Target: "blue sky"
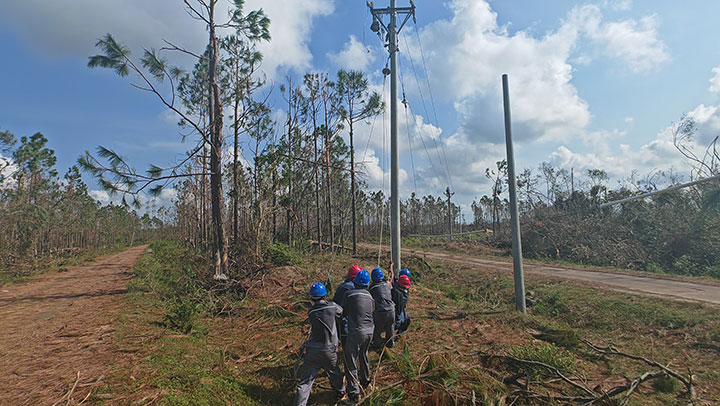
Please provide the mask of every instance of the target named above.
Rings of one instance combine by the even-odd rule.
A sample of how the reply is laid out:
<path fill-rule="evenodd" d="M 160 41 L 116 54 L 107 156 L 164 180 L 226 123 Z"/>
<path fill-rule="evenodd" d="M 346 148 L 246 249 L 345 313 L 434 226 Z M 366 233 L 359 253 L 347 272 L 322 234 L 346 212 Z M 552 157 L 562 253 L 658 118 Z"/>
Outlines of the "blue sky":
<path fill-rule="evenodd" d="M 414 191 L 439 195 L 451 181 L 458 201 L 467 207 L 474 197 L 490 191 L 483 170 L 504 157 L 499 75 L 509 73 L 518 167 L 537 167 L 543 160 L 578 172 L 597 167 L 606 170 L 617 180 L 636 170 L 642 176 L 659 169 L 688 170 L 681 156 L 672 145 L 670 125 L 689 113 L 699 123 L 698 149 L 720 132 L 720 68 L 720 46 L 715 16 L 720 15 L 720 2 L 710 0 L 687 2 L 637 0 L 555 1 L 417 0 L 417 27 L 411 21 L 402 32 L 400 68 L 410 107 L 411 144 L 407 142 L 406 122 L 401 108 L 402 198 Z M 201 51 L 205 38 L 204 29 L 185 14 L 180 0 L 124 0 L 56 2 L 45 0 L 28 0 L 20 2 L 3 1 L 0 7 L 0 47 L 3 57 L 0 79 L 0 128 L 20 136 L 42 131 L 55 149 L 61 174 L 84 151 L 102 144 L 130 157 L 140 170 L 152 163 L 162 165 L 175 159 L 190 147 L 181 143 L 175 119 L 152 97 L 137 90 L 110 71 L 87 69 L 87 57 L 95 53 L 94 40 L 109 31 L 139 54 L 143 47 L 160 47 L 163 37 Z M 374 88 L 381 91 L 385 54 L 377 37 L 368 29 L 370 21 L 364 0 L 248 0 L 247 9 L 263 7 L 272 20 L 273 41 L 262 46 L 265 57 L 263 67 L 270 80 L 279 84 L 287 74 L 298 76 L 308 71 L 336 72 L 340 68 L 362 69 L 367 73 Z M 383 186 L 382 131 L 374 130 L 367 151 L 359 147 L 358 159 L 365 157 L 367 182 L 373 189 Z M 419 45 L 424 49 L 437 117 L 431 112 Z M 357 145 L 366 145 L 370 125 L 361 126 Z M 420 90 L 415 82 L 411 62 L 419 72 Z M 412 149 L 416 171 L 412 172 L 409 157 Z M 179 58 L 173 61 L 189 67 L 190 61 Z M 423 139 L 428 144 L 430 159 L 421 145 Z M 422 91 L 429 115 L 422 107 Z M 439 147 L 443 143 L 447 165 Z M 375 0 L 377 8 L 388 2 Z"/>

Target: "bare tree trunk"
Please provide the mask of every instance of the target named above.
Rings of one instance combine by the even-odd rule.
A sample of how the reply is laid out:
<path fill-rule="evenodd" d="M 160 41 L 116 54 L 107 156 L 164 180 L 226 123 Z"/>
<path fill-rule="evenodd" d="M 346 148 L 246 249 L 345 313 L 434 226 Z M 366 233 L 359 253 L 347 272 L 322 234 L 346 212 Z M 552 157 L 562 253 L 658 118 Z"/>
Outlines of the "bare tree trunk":
<path fill-rule="evenodd" d="M 276 234 L 276 227 L 277 223 L 276 214 L 277 212 L 276 207 L 277 203 L 276 184 L 276 171 L 274 167 L 272 174 L 272 232 L 272 242 L 275 242 Z"/>
<path fill-rule="evenodd" d="M 352 250 L 353 256 L 357 255 L 357 251 L 356 214 L 356 195 L 355 172 L 354 147 L 353 136 L 353 124 L 351 120 L 349 123 L 350 157 L 351 159 L 351 165 L 350 169 L 351 175 L 351 194 L 352 216 Z"/>
<path fill-rule="evenodd" d="M 238 174 L 239 135 L 239 108 L 240 98 L 238 94 L 235 95 L 234 112 L 234 145 L 233 168 L 233 244 L 237 244 L 238 240 L 239 225 L 238 222 L 238 206 L 239 194 L 238 187 L 239 187 L 237 178 Z M 239 73 L 236 65 L 236 79 Z"/>
<path fill-rule="evenodd" d="M 292 217 L 294 208 L 293 191 L 293 167 L 292 163 L 293 157 L 292 138 L 293 120 L 292 116 L 293 94 L 292 82 L 290 82 L 288 89 L 288 132 L 287 136 L 288 150 L 287 168 L 288 172 L 288 198 L 289 196 L 287 211 L 286 215 L 287 229 L 288 236 L 287 237 L 288 246 L 293 246 L 293 224 Z"/>
<path fill-rule="evenodd" d="M 214 16 L 214 11 L 217 0 L 210 0 L 209 13 L 210 48 L 209 69 L 209 79 L 211 91 L 210 109 L 211 151 L 210 167 L 211 209 L 214 239 L 213 246 L 215 265 L 215 279 L 226 279 L 227 261 L 227 250 L 223 217 L 224 205 L 222 187 L 222 148 L 223 144 L 222 127 L 222 105 L 219 86 L 217 80 L 218 48 L 218 42 L 215 31 Z"/>
<path fill-rule="evenodd" d="M 318 156 L 317 131 L 317 127 L 314 121 L 314 169 L 315 191 L 316 218 L 316 224 L 317 240 L 319 243 L 322 242 L 321 224 L 320 201 L 319 180 Z"/>
<path fill-rule="evenodd" d="M 326 191 L 327 193 L 326 200 L 328 223 L 328 232 L 330 248 L 331 252 L 334 252 L 334 235 L 332 214 L 331 197 L 332 190 L 331 181 L 331 174 L 330 159 L 331 155 L 330 146 L 330 133 L 326 126 L 325 128 L 326 136 Z"/>

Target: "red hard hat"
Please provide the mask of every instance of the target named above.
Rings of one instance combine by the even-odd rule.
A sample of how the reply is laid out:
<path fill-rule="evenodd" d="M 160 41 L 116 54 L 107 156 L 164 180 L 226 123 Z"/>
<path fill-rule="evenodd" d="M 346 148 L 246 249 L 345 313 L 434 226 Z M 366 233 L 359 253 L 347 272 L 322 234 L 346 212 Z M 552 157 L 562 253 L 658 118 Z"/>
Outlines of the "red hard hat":
<path fill-rule="evenodd" d="M 401 275 L 399 278 L 399 285 L 403 287 L 408 288 L 411 286 L 411 282 L 408 276 L 406 275 Z"/>
<path fill-rule="evenodd" d="M 347 278 L 348 277 L 354 278 L 358 272 L 359 272 L 363 269 L 361 267 L 356 265 L 352 265 L 349 269 L 347 274 Z"/>

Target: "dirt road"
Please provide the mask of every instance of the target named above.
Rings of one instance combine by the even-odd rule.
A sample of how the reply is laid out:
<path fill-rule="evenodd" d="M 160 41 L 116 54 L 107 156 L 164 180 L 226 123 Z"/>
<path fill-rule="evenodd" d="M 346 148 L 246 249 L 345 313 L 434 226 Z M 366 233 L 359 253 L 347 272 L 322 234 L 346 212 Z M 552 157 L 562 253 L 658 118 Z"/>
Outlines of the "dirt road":
<path fill-rule="evenodd" d="M 126 251 L 104 257 L 90 264 L 68 268 L 68 272 L 53 272 L 24 283 L 0 288 L 0 405 L 53 405 L 60 400 L 62 405 L 80 403 L 120 359 L 120 355 L 113 343 L 114 322 L 109 314 L 120 307 L 132 269 L 146 247 L 136 247 Z"/>
<path fill-rule="evenodd" d="M 605 286 L 613 290 L 662 297 L 671 299 L 691 301 L 720 305 L 720 286 L 695 282 L 688 282 L 615 272 L 607 272 L 577 268 L 561 267 L 530 264 L 524 264 L 524 270 L 529 275 L 537 275 Z M 474 267 L 512 272 L 513 266 L 511 260 L 506 260 L 482 257 L 472 257 L 459 254 L 430 251 L 421 249 L 403 248 L 402 253 L 407 254 L 414 254 L 422 257 L 451 262 Z M 377 245 L 371 244 L 361 244 L 366 248 L 377 250 Z"/>

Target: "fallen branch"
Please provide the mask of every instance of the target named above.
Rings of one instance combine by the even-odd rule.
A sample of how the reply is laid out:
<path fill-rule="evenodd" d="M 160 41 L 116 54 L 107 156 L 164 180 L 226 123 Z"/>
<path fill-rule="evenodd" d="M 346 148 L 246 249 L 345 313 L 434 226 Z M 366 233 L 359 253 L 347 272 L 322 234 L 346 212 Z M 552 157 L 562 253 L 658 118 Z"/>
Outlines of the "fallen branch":
<path fill-rule="evenodd" d="M 51 406 L 55 406 L 66 400 L 66 405 L 70 405 L 71 397 L 79 382 L 80 378 L 80 371 L 77 372 L 77 377 L 71 389 L 59 400 L 53 404 Z"/>
<path fill-rule="evenodd" d="M 489 355 L 481 352 L 485 357 L 498 357 L 518 363 L 543 367 L 551 371 L 561 379 L 569 384 L 591 396 L 598 396 L 595 392 L 583 385 L 577 383 L 567 377 L 557 368 L 545 363 L 537 361 L 520 359 L 507 354 L 503 355 Z M 503 383 L 507 380 L 510 382 L 516 382 L 516 380 L 523 375 L 517 377 L 513 376 L 503 379 Z"/>
<path fill-rule="evenodd" d="M 665 375 L 664 370 L 659 370 L 654 372 L 646 372 L 626 385 L 620 386 L 612 389 L 602 396 L 586 403 L 582 406 L 589 406 L 597 404 L 599 402 L 621 394 L 626 391 L 627 391 L 626 395 L 620 401 L 617 405 L 625 405 L 633 392 L 640 384 L 650 379 Z"/>
<path fill-rule="evenodd" d="M 612 346 L 604 347 L 596 345 L 589 341 L 583 340 L 585 344 L 598 353 L 606 355 L 616 355 L 643 362 L 651 366 L 659 368 L 668 375 L 673 377 L 681 382 L 686 388 L 691 403 L 695 404 L 696 398 L 695 390 L 693 384 L 692 373 L 690 373 L 689 377 L 686 377 L 653 360 L 640 356 L 638 356 L 622 352 Z"/>

